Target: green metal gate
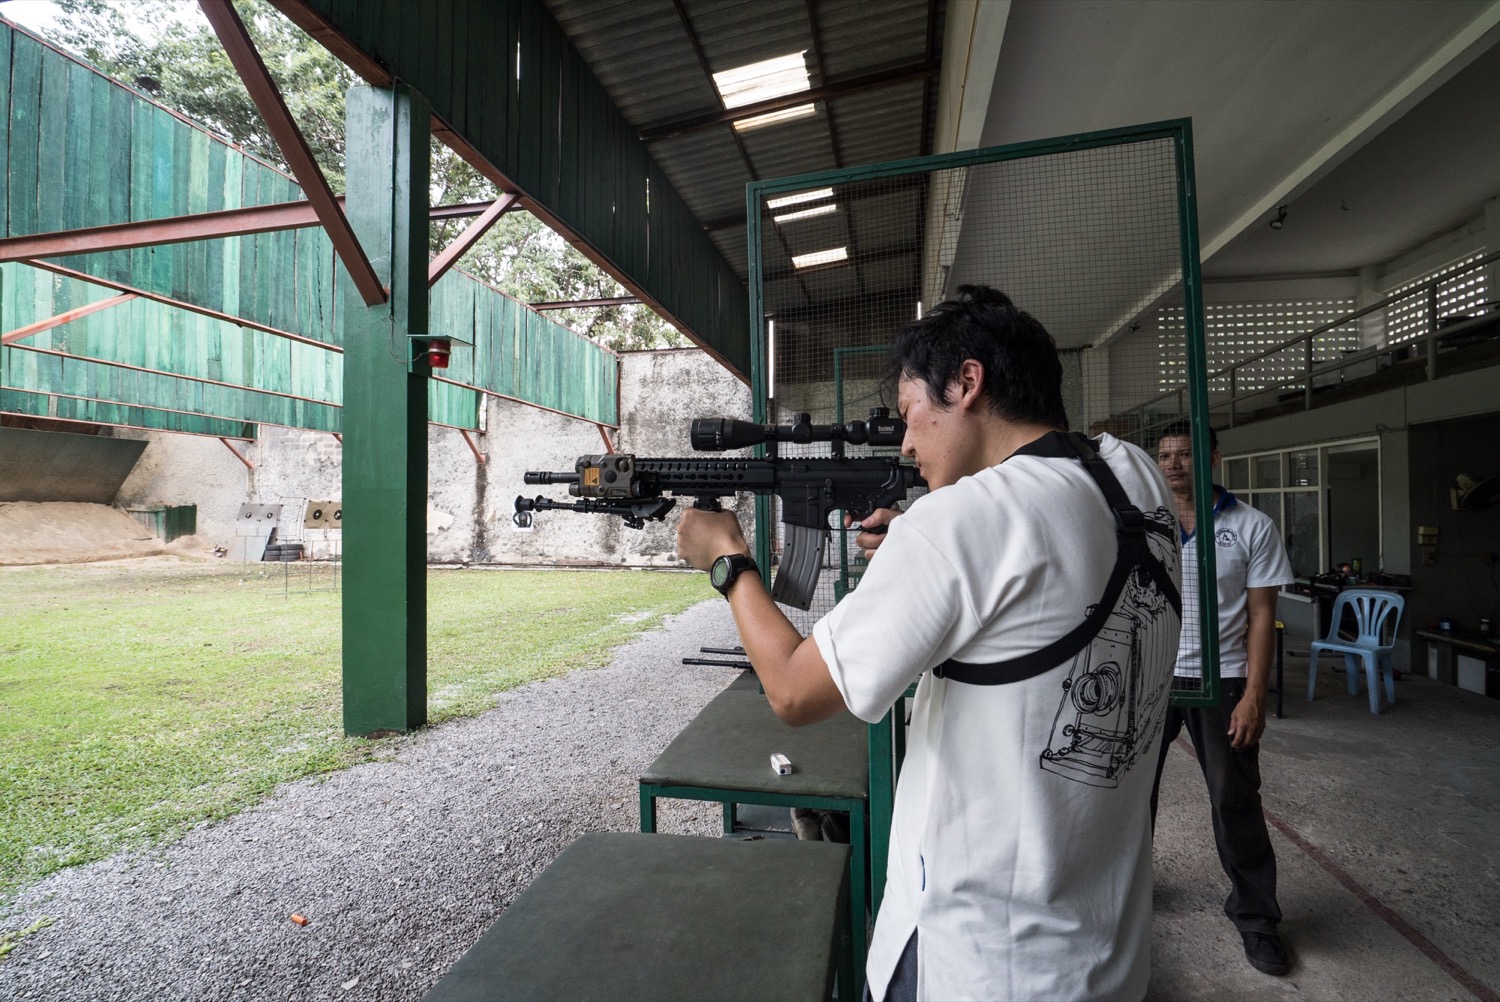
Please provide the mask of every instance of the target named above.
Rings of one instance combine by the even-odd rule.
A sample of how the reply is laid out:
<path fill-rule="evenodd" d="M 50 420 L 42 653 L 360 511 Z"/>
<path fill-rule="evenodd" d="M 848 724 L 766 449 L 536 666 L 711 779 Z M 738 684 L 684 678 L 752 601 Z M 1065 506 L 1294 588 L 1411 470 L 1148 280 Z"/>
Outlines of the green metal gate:
<path fill-rule="evenodd" d="M 821 424 L 864 416 L 866 405 L 895 404 L 879 397 L 883 353 L 898 329 L 963 284 L 988 284 L 1004 291 L 1052 332 L 1064 359 L 1065 398 L 1073 428 L 1094 434 L 1107 431 L 1150 450 L 1166 422 L 1188 417 L 1199 442 L 1207 439 L 1205 360 L 1190 122 L 1179 120 L 759 182 L 747 186 L 753 400 L 756 421 L 781 423 L 803 412 Z M 1205 658 L 1203 683 L 1173 692 L 1177 705 L 1207 705 L 1218 700 L 1216 593 L 1211 586 L 1184 600 L 1198 602 Z M 790 613 L 804 631 L 857 581 L 861 561 L 844 540 L 826 556 L 821 591 L 807 614 Z M 775 565 L 777 515 L 773 498 L 757 504 L 757 557 L 763 568 Z M 1202 454 L 1194 468 L 1199 524 L 1212 524 L 1209 458 Z M 1170 387 L 1183 387 L 1187 413 L 1133 410 Z M 1214 582 L 1213 546 L 1198 551 L 1200 581 Z M 1183 318 L 1169 327 L 1156 321 L 1165 305 Z M 1186 358 L 1186 369 L 1163 364 L 1166 358 Z M 826 446 L 805 446 L 808 454 L 826 454 Z"/>

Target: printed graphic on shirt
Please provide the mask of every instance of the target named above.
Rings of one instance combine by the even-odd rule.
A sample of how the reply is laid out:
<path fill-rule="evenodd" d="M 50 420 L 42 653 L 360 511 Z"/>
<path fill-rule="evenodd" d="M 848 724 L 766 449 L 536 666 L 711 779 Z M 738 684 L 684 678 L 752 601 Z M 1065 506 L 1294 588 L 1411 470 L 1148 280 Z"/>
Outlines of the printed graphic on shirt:
<path fill-rule="evenodd" d="M 1238 542 L 1238 534 L 1233 528 L 1219 528 L 1215 533 L 1217 545 L 1224 548 L 1229 548 L 1235 546 Z"/>
<path fill-rule="evenodd" d="M 1176 655 L 1179 615 L 1153 579 L 1139 567 L 1130 576 L 1114 608 L 1096 638 L 1076 656 L 1062 688 L 1062 696 L 1048 746 L 1040 755 L 1041 769 L 1094 787 L 1114 788 L 1153 741 L 1163 725 L 1169 694 L 1169 680 Z M 1145 516 L 1150 553 L 1171 571 L 1179 562 L 1175 517 L 1163 507 Z"/>

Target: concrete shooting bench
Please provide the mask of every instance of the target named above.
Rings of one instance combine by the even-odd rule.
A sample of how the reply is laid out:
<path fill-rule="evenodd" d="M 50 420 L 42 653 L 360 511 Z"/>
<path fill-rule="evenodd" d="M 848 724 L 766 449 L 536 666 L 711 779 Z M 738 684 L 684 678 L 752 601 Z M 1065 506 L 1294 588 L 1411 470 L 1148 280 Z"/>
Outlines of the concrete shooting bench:
<path fill-rule="evenodd" d="M 735 804 L 809 808 L 845 812 L 849 815 L 848 900 L 850 964 L 855 972 L 863 970 L 865 947 L 865 918 L 870 895 L 869 869 L 870 727 L 847 713 L 808 727 L 794 728 L 779 721 L 764 695 L 743 684 L 729 687 L 711 700 L 639 777 L 641 832 L 655 832 L 657 799 L 668 798 L 722 803 L 725 834 L 734 832 Z M 773 752 L 787 756 L 793 769 L 789 775 L 776 775 L 770 761 Z M 739 903 L 725 897 L 719 906 L 733 911 Z M 888 739 L 883 751 L 889 761 L 890 747 Z"/>
<path fill-rule="evenodd" d="M 581 836 L 558 856 L 425 997 L 425 1002 L 508 1002 L 512 1000 L 795 1000 L 827 1002 L 838 972 L 841 1000 L 858 992 L 843 944 L 849 847 L 820 842 L 736 841 L 660 834 L 594 833 Z"/>

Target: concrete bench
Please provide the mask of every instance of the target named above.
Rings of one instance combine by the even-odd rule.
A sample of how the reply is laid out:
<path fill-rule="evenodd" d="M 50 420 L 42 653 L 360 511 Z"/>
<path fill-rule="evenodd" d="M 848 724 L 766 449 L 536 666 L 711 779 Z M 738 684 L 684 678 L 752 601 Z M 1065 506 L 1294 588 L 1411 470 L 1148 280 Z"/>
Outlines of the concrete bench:
<path fill-rule="evenodd" d="M 560 854 L 425 997 L 426 1002 L 508 1002 L 512 1000 L 828 1000 L 841 959 L 849 847 L 817 842 L 769 841 L 748 842 L 656 834 L 596 833 L 583 835 Z M 853 980 L 846 964 L 840 980 L 840 997 L 853 998 Z"/>
<path fill-rule="evenodd" d="M 868 726 L 846 713 L 810 727 L 794 728 L 779 721 L 763 694 L 732 686 L 716 696 L 639 777 L 641 831 L 655 832 L 657 798 L 669 798 L 716 802 L 724 805 L 724 832 L 733 833 L 735 804 L 814 808 L 848 813 L 850 829 L 849 899 L 851 962 L 856 972 L 864 968 L 865 918 L 869 894 L 868 864 L 870 747 Z M 771 768 L 772 753 L 787 755 L 793 765 L 791 775 L 779 776 Z"/>

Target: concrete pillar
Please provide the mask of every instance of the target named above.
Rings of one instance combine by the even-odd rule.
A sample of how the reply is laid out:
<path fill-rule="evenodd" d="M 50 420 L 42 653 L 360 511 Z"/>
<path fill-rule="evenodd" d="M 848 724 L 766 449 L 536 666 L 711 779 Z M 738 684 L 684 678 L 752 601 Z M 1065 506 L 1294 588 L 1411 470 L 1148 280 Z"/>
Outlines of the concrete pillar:
<path fill-rule="evenodd" d="M 351 736 L 406 731 L 426 723 L 426 623 L 427 371 L 413 371 L 411 334 L 427 331 L 428 289 L 429 108 L 425 99 L 400 85 L 392 89 L 354 87 L 347 101 L 347 210 L 352 226 L 390 296 L 388 302 L 370 308 L 345 276 L 342 325 L 344 350 L 343 461 L 344 542 L 343 643 L 344 729 Z"/>

